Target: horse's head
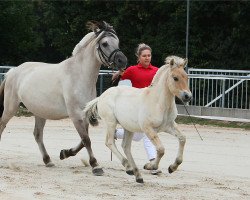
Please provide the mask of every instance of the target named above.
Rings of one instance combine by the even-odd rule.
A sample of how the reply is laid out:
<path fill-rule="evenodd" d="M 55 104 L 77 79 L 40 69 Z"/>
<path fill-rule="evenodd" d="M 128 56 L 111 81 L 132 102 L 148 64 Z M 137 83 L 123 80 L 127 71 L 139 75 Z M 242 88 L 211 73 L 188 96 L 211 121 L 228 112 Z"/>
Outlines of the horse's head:
<path fill-rule="evenodd" d="M 109 67 L 113 66 L 118 68 L 119 69 L 125 69 L 125 68 L 127 64 L 127 59 L 126 57 L 119 48 L 119 40 L 112 26 L 105 22 L 98 22 L 92 21 L 87 23 L 87 27 L 91 30 L 96 34 L 96 55 L 99 61 L 104 65 Z"/>
<path fill-rule="evenodd" d="M 169 65 L 170 69 L 170 75 L 167 83 L 171 93 L 178 97 L 181 101 L 185 103 L 190 101 L 192 98 L 192 94 L 189 88 L 188 83 L 188 78 L 187 74 L 184 69 L 185 68 L 187 63 L 187 59 L 185 59 L 175 56 L 171 56 L 166 58 L 166 64 Z"/>

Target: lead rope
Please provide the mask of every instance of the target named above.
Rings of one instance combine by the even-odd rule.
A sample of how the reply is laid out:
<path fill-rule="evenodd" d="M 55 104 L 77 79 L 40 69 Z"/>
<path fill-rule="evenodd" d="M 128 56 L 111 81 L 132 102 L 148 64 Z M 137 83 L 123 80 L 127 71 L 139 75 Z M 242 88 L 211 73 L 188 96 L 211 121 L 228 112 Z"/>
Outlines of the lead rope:
<path fill-rule="evenodd" d="M 190 115 L 184 103 L 183 104 L 185 109 L 187 113 L 190 118 L 191 122 L 195 128 L 201 140 L 203 141 L 203 139 L 200 134 L 197 128 Z"/>

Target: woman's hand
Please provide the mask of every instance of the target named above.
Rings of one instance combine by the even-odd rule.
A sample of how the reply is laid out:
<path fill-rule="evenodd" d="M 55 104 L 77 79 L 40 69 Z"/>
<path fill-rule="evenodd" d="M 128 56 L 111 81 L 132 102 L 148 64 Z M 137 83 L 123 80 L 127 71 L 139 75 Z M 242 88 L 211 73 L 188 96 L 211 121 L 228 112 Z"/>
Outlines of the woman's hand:
<path fill-rule="evenodd" d="M 112 81 L 115 80 L 116 80 L 120 75 L 121 77 L 124 72 L 124 70 L 120 70 L 118 71 L 112 75 Z"/>

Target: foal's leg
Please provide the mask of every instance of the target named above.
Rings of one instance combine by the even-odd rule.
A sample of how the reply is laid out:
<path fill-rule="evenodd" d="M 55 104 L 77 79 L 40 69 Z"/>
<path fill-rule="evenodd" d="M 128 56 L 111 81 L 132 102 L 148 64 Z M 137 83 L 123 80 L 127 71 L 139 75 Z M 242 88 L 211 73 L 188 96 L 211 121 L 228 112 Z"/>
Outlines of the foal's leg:
<path fill-rule="evenodd" d="M 126 155 L 129 162 L 133 168 L 133 171 L 136 178 L 136 182 L 141 183 L 143 183 L 143 179 L 141 175 L 137 166 L 136 165 L 131 153 L 131 145 L 133 137 L 133 133 L 129 132 L 125 130 L 124 137 L 122 142 L 122 146 L 125 154 Z"/>
<path fill-rule="evenodd" d="M 127 158 L 124 157 L 119 151 L 116 146 L 114 138 L 116 126 L 117 125 L 116 123 L 106 122 L 107 128 L 106 137 L 106 141 L 105 143 L 108 148 L 114 153 L 121 162 L 124 167 L 125 167 L 126 171 L 127 174 L 132 175 L 132 169 L 128 162 Z M 116 121 L 115 118 L 114 121 Z M 125 137 L 125 134 L 124 135 Z"/>
<path fill-rule="evenodd" d="M 80 116 L 79 119 L 73 118 L 72 119 L 74 125 L 80 136 L 82 140 L 82 144 L 84 145 L 78 145 L 78 149 L 83 148 L 81 147 L 85 146 L 88 152 L 89 156 L 89 162 L 92 167 L 92 171 L 94 175 L 100 176 L 104 173 L 102 169 L 97 162 L 96 158 L 94 156 L 91 146 L 91 141 L 88 134 L 88 124 L 84 118 L 83 120 Z"/>
<path fill-rule="evenodd" d="M 33 133 L 36 141 L 38 145 L 40 151 L 42 155 L 44 163 L 45 163 L 46 167 L 53 167 L 54 165 L 51 160 L 49 155 L 48 154 L 44 145 L 43 138 L 43 131 L 46 121 L 47 120 L 36 116 L 35 117 L 35 124 L 34 131 Z"/>
<path fill-rule="evenodd" d="M 169 133 L 174 136 L 178 138 L 179 142 L 179 147 L 177 156 L 174 163 L 170 165 L 168 169 L 169 173 L 171 173 L 177 170 L 178 166 L 182 163 L 183 159 L 183 154 L 184 148 L 186 141 L 186 137 L 181 133 L 177 127 L 177 125 L 175 122 L 172 127 L 169 129 L 168 130 Z"/>
<path fill-rule="evenodd" d="M 158 136 L 156 131 L 152 128 L 150 127 L 146 127 L 148 128 L 144 128 L 143 130 L 147 136 L 155 146 L 156 147 L 157 155 L 155 160 L 151 162 L 144 165 L 144 169 L 150 170 L 154 170 L 158 169 L 159 163 L 163 155 L 164 155 L 165 149 L 160 140 Z"/>

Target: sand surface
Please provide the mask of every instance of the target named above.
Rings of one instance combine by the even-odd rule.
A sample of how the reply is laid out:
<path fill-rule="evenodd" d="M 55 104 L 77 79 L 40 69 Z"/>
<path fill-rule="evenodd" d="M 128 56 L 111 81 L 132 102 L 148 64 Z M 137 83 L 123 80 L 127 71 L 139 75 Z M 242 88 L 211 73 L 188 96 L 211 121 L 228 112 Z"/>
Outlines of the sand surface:
<path fill-rule="evenodd" d="M 179 125 L 180 130 L 186 135 L 187 141 L 184 153 L 184 161 L 177 171 L 172 174 L 168 174 L 168 167 L 174 160 L 177 153 L 178 142 L 176 138 L 167 134 L 160 137 L 166 149 L 165 154 L 160 164 L 160 169 L 164 172 L 158 176 L 154 176 L 142 168 L 147 161 L 142 141 L 134 142 L 132 148 L 134 157 L 144 179 L 144 184 L 136 183 L 134 177 L 126 174 L 122 165 L 114 156 L 112 162 L 110 152 L 104 143 L 105 137 L 103 124 L 95 128 L 90 127 L 90 136 L 92 140 L 92 148 L 97 159 L 105 171 L 104 175 L 99 177 L 92 175 L 91 168 L 83 165 L 81 159 L 89 160 L 85 149 L 81 151 L 75 156 L 62 161 L 59 158 L 60 150 L 76 146 L 79 142 L 79 137 L 70 120 L 48 121 L 44 131 L 44 142 L 51 159 L 56 166 L 52 168 L 46 168 L 43 163 L 40 152 L 32 134 L 34 123 L 34 117 L 14 117 L 9 123 L 3 133 L 0 144 L 0 200 L 27 200 L 34 199 L 49 200 L 53 199 L 68 200 L 90 200 L 105 199 L 134 200 L 143 199 L 158 200 L 162 199 L 195 200 L 250 200 L 250 135 L 249 131 L 238 129 L 221 128 L 196 125 L 205 141 L 200 140 L 192 125 Z M 120 148 L 121 141 L 117 140 L 117 144 Z"/>

